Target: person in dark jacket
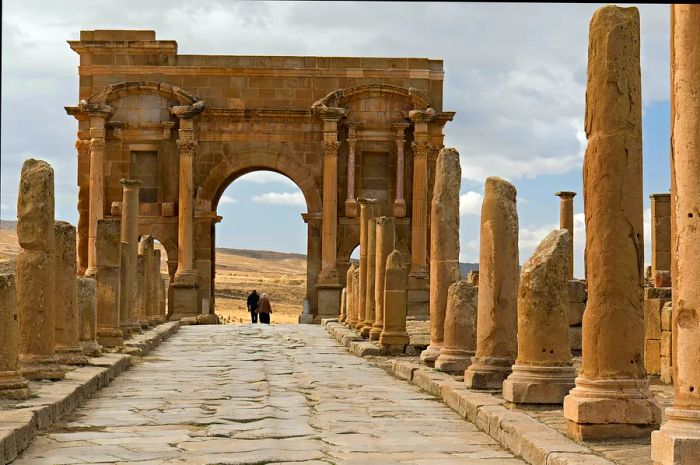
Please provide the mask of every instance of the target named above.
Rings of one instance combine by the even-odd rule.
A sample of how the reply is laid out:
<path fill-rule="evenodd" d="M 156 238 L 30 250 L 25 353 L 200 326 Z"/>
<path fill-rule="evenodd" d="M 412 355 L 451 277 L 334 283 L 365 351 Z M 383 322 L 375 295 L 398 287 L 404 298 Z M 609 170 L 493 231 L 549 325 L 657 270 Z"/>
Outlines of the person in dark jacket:
<path fill-rule="evenodd" d="M 259 315 L 260 323 L 266 324 L 270 324 L 270 314 L 272 313 L 271 306 L 270 302 L 266 293 L 263 293 L 261 299 L 260 297 L 259 303 L 257 308 L 257 312 Z"/>
<path fill-rule="evenodd" d="M 247 298 L 247 306 L 248 310 L 251 314 L 252 323 L 257 323 L 258 317 L 257 310 L 260 298 L 260 297 L 254 289 L 251 294 Z"/>

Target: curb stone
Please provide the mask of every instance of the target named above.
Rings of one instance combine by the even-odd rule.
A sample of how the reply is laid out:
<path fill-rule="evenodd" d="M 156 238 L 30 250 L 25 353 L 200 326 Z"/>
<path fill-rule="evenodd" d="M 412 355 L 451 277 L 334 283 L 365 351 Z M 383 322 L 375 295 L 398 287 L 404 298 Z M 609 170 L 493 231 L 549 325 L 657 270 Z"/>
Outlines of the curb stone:
<path fill-rule="evenodd" d="M 89 365 L 77 368 L 66 373 L 65 379 L 54 383 L 31 383 L 32 398 L 14 405 L 13 410 L 0 410 L 0 465 L 5 465 L 11 462 L 26 448 L 40 431 L 49 427 L 66 415 L 70 413 L 132 365 L 132 355 L 121 353 L 105 353 L 100 357 L 89 359 Z M 126 350 L 132 351 L 140 355 L 146 354 L 177 331 L 180 326 L 179 322 L 169 322 L 158 326 L 147 332 L 139 335 L 125 344 Z"/>
<path fill-rule="evenodd" d="M 445 404 L 488 434 L 505 448 L 532 465 L 614 465 L 614 463 L 593 453 L 590 449 L 570 439 L 542 422 L 523 413 L 510 410 L 506 407 L 506 402 L 486 392 L 473 391 L 449 375 L 416 363 L 392 360 L 389 372 L 397 378 L 404 380 L 441 399 Z M 328 332 L 338 340 L 345 339 L 351 333 L 358 337 L 354 332 L 336 322 L 329 321 L 324 324 Z M 355 347 L 362 345 L 356 342 Z M 349 350 L 356 354 L 356 350 Z"/>

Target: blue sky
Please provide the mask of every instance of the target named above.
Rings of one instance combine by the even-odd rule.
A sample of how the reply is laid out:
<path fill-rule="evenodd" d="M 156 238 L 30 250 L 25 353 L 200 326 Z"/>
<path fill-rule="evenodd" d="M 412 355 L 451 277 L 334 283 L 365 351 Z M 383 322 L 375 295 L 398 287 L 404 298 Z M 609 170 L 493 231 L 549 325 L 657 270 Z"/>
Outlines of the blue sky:
<path fill-rule="evenodd" d="M 444 93 L 445 110 L 457 111 L 456 119 L 446 127 L 446 145 L 456 147 L 462 156 L 461 260 L 478 260 L 479 211 L 485 176 L 496 175 L 509 179 L 518 189 L 521 261 L 527 260 L 537 244 L 551 229 L 558 227 L 558 199 L 553 193 L 560 190 L 576 190 L 575 273 L 582 276 L 584 239 L 582 186 L 582 165 L 585 140 L 583 125 L 589 19 L 598 5 L 539 4 L 403 3 L 237 2 L 210 0 L 173 2 L 124 0 L 117 2 L 23 0 L 5 0 L 2 7 L 2 131 L 0 193 L 0 217 L 14 219 L 19 169 L 23 160 L 31 156 L 48 160 L 56 170 L 57 218 L 77 222 L 76 200 L 75 121 L 64 113 L 63 106 L 77 103 L 77 58 L 64 41 L 77 38 L 81 29 L 155 29 L 159 39 L 177 40 L 181 54 L 236 54 L 370 56 L 412 56 L 444 59 L 446 71 Z M 220 204 L 218 213 L 224 217 L 217 230 L 217 246 L 273 250 L 306 253 L 306 228 L 300 215 L 305 209 L 298 188 L 280 175 L 255 173 L 238 179 L 224 192 L 229 202 Z M 649 194 L 669 190 L 669 99 L 668 70 L 669 6 L 643 4 L 640 8 L 644 126 L 644 206 L 648 217 Z M 645 235 L 648 262 L 650 238 L 647 219 Z"/>

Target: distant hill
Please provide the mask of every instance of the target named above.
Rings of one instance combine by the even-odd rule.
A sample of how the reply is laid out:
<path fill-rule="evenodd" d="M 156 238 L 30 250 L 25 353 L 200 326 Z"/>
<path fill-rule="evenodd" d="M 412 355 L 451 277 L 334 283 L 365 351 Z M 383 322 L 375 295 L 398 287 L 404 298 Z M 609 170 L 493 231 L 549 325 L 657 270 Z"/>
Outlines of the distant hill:
<path fill-rule="evenodd" d="M 459 263 L 460 267 L 460 273 L 462 277 L 466 277 L 467 273 L 471 271 L 478 271 L 479 269 L 479 264 L 477 263 L 465 263 L 461 262 Z"/>

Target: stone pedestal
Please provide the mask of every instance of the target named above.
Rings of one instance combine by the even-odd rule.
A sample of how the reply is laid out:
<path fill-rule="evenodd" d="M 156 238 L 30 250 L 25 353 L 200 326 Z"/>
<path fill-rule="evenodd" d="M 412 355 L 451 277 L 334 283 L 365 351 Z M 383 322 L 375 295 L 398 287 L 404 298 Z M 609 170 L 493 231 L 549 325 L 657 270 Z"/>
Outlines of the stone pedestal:
<path fill-rule="evenodd" d="M 97 228 L 96 253 L 97 272 L 95 276 L 96 284 L 97 330 L 97 337 L 99 344 L 105 347 L 115 347 L 123 345 L 123 333 L 120 326 L 119 295 L 121 278 L 120 273 L 120 219 L 115 219 L 98 220 Z"/>
<path fill-rule="evenodd" d="M 406 295 L 407 271 L 403 265 L 401 255 L 396 249 L 389 254 L 386 263 L 384 285 L 384 301 L 383 308 L 384 312 L 383 323 L 383 328 L 379 338 L 379 343 L 383 346 L 387 347 L 394 346 L 404 346 L 408 345 L 410 341 L 408 333 L 406 331 Z"/>
<path fill-rule="evenodd" d="M 468 368 L 475 353 L 476 341 L 477 291 L 476 287 L 465 281 L 458 281 L 450 286 L 448 291 L 445 321 L 445 334 L 440 355 L 435 362 L 435 368 L 441 371 L 461 374 Z"/>
<path fill-rule="evenodd" d="M 55 272 L 54 276 L 55 288 L 55 301 L 56 359 L 59 363 L 67 365 L 85 365 L 89 362 L 82 352 L 79 339 L 79 321 L 77 305 L 77 288 L 76 279 L 77 267 L 76 228 L 67 222 L 57 221 L 54 225 L 55 255 Z"/>
<path fill-rule="evenodd" d="M 671 76 L 672 135 L 671 139 L 674 180 L 672 184 L 675 200 L 674 217 L 675 229 L 673 279 L 673 308 L 672 313 L 674 402 L 673 407 L 666 410 L 667 420 L 658 431 L 653 432 L 651 457 L 654 465 L 687 465 L 700 463 L 700 352 L 700 326 L 698 322 L 698 309 L 700 305 L 700 289 L 698 285 L 700 242 L 697 234 L 698 218 L 700 214 L 700 167 L 698 160 L 700 145 L 700 83 L 697 76 L 700 72 L 700 5 L 671 5 Z"/>
<path fill-rule="evenodd" d="M 21 399 L 27 399 L 30 394 L 27 380 L 21 375 L 18 358 L 18 328 L 14 275 L 8 274 L 0 274 L 0 338 L 3 342 L 0 346 L 0 398 Z"/>
<path fill-rule="evenodd" d="M 594 440 L 610 438 L 647 436 L 660 423 L 660 409 L 649 392 L 644 367 L 644 331 L 642 301 L 643 271 L 643 217 L 641 91 L 639 53 L 639 15 L 637 9 L 607 6 L 596 10 L 591 21 L 586 104 L 586 130 L 588 141 L 584 163 L 584 205 L 586 217 L 586 263 L 588 290 L 588 300 L 583 318 L 582 353 L 583 364 L 574 388 L 564 400 L 564 415 L 567 420 L 567 434 L 577 440 Z"/>
<path fill-rule="evenodd" d="M 97 357 L 101 355 L 101 348 L 97 341 L 97 329 L 96 320 L 97 316 L 96 303 L 96 284 L 94 278 L 77 277 L 77 304 L 80 323 L 80 344 L 84 355 L 90 357 Z"/>
<path fill-rule="evenodd" d="M 465 372 L 465 384 L 472 389 L 501 389 L 502 383 L 509 374 L 517 353 L 516 333 L 517 329 L 517 301 L 519 257 L 518 242 L 518 219 L 516 205 L 516 189 L 508 182 L 496 177 L 489 177 L 486 181 L 481 216 L 477 330 L 477 342 L 476 353 L 469 368 Z"/>
<path fill-rule="evenodd" d="M 384 300 L 385 278 L 386 262 L 390 253 L 394 250 L 395 240 L 395 219 L 392 217 L 378 217 L 376 221 L 375 256 L 375 321 L 370 331 L 369 336 L 370 340 L 378 340 L 384 327 Z"/>
<path fill-rule="evenodd" d="M 367 232 L 367 258 L 366 282 L 365 291 L 365 319 L 362 327 L 359 332 L 363 338 L 368 338 L 373 325 L 376 320 L 375 309 L 376 304 L 375 300 L 376 272 L 376 219 L 371 217 L 368 221 Z"/>
<path fill-rule="evenodd" d="M 568 329 L 568 293 L 571 235 L 568 229 L 560 229 L 550 233 L 539 245 L 532 256 L 522 267 L 518 295 L 518 357 L 512 369 L 513 373 L 503 382 L 503 399 L 516 403 L 559 404 L 573 387 L 576 373 L 572 365 Z"/>
<path fill-rule="evenodd" d="M 317 285 L 318 305 L 318 313 L 314 318 L 314 323 L 319 323 L 323 319 L 334 318 L 339 314 L 340 308 L 340 295 L 343 287 L 339 284 L 335 285 Z"/>
<path fill-rule="evenodd" d="M 460 281 L 459 260 L 459 195 L 461 176 L 459 154 L 455 149 L 447 148 L 441 150 L 437 160 L 435 181 L 431 206 L 430 277 L 430 344 L 426 350 L 422 352 L 420 358 L 423 363 L 432 366 L 439 355 L 443 344 L 444 328 L 448 289 L 454 283 Z"/>
<path fill-rule="evenodd" d="M 29 159 L 24 162 L 21 172 L 17 208 L 17 236 L 21 249 L 16 261 L 16 289 L 17 309 L 20 333 L 19 342 L 19 356 L 21 372 L 25 378 L 35 380 L 41 379 L 58 380 L 64 378 L 65 372 L 55 361 L 55 329 L 54 208 L 54 171 L 45 161 Z"/>

